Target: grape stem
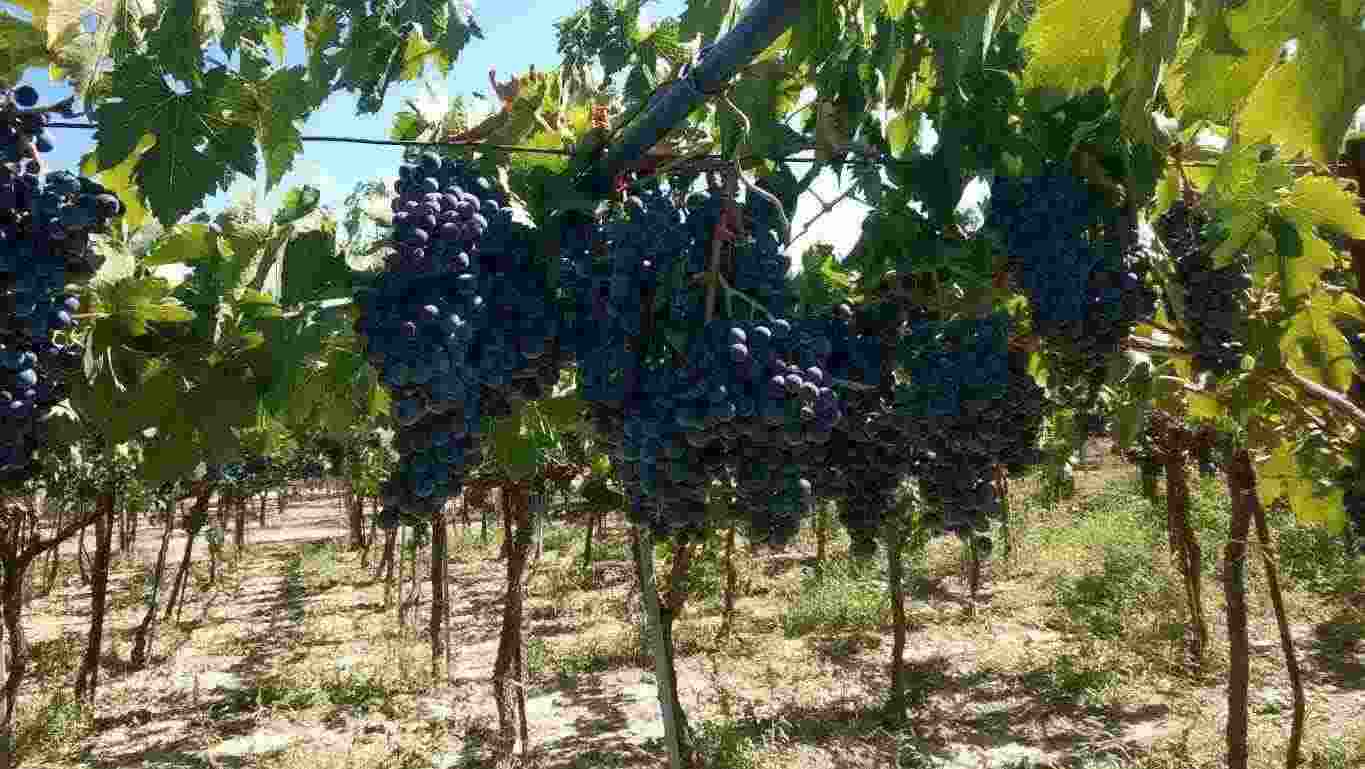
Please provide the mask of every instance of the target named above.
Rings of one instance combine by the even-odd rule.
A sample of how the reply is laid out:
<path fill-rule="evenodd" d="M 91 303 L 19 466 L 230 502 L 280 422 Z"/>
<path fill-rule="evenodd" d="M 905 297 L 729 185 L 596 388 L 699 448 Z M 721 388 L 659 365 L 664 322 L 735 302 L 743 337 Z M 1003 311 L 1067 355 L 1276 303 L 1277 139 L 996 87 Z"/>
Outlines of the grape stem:
<path fill-rule="evenodd" d="M 783 228 L 782 234 L 784 245 L 791 245 L 791 223 L 780 200 L 776 196 L 753 183 L 748 180 L 747 176 L 741 173 L 739 177 L 750 194 L 756 194 L 766 199 L 770 204 L 774 206 Z"/>
<path fill-rule="evenodd" d="M 1191 358 L 1193 354 L 1184 348 L 1167 346 L 1145 338 L 1130 335 L 1123 343 L 1124 348 L 1132 349 L 1143 352 L 1150 352 L 1174 357 Z"/>
<path fill-rule="evenodd" d="M 743 292 L 730 286 L 724 275 L 718 274 L 716 276 L 720 283 L 721 288 L 726 292 L 727 297 L 736 297 L 740 299 L 762 314 L 769 322 L 777 320 L 764 306 Z"/>
<path fill-rule="evenodd" d="M 16 111 L 20 114 L 45 114 L 57 112 L 63 112 L 70 109 L 75 104 L 75 97 L 71 96 L 49 105 L 40 105 L 29 108 L 20 108 L 16 107 Z"/>
<path fill-rule="evenodd" d="M 705 310 L 705 322 L 709 323 L 714 319 L 717 291 L 721 278 L 720 270 L 722 250 L 725 240 L 736 235 L 728 227 L 735 204 L 734 199 L 737 187 L 736 178 L 739 169 L 735 167 L 731 173 L 727 175 L 725 195 L 722 212 L 713 230 Z"/>

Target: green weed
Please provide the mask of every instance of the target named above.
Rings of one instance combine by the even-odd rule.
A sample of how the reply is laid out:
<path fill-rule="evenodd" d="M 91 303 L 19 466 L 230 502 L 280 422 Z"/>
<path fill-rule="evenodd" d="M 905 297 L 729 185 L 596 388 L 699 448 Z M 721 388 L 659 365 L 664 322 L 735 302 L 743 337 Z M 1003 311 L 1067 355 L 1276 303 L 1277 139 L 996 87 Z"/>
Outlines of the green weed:
<path fill-rule="evenodd" d="M 15 729 L 15 751 L 19 766 L 36 759 L 54 760 L 71 757 L 78 751 L 80 740 L 93 729 L 93 720 L 68 688 L 56 688 L 45 693 L 32 704 L 20 708 Z"/>
<path fill-rule="evenodd" d="M 884 625 L 889 616 L 890 606 L 884 583 L 876 576 L 875 568 L 846 560 L 831 560 L 825 565 L 821 574 L 809 573 L 803 577 L 800 590 L 794 604 L 782 614 L 781 623 L 787 638 L 798 637 L 816 631 L 874 630 Z"/>

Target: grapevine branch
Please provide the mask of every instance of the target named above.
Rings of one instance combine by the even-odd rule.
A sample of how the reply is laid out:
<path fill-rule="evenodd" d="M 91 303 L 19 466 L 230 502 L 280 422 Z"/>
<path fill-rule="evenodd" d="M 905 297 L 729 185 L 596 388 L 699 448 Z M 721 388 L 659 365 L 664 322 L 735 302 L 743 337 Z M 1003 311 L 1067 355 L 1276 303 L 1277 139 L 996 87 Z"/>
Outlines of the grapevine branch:
<path fill-rule="evenodd" d="M 822 206 L 822 210 L 817 213 L 808 221 L 803 229 L 796 237 L 791 239 L 790 242 L 794 242 L 798 241 L 806 235 L 822 217 L 828 214 L 841 203 L 853 195 L 853 190 L 851 187 L 832 201 L 826 202 L 812 191 L 811 193 Z"/>
<path fill-rule="evenodd" d="M 1350 419 L 1357 428 L 1365 430 L 1365 411 L 1353 403 L 1344 395 L 1303 376 L 1287 365 L 1282 369 L 1297 385 L 1311 396 L 1324 402 Z"/>

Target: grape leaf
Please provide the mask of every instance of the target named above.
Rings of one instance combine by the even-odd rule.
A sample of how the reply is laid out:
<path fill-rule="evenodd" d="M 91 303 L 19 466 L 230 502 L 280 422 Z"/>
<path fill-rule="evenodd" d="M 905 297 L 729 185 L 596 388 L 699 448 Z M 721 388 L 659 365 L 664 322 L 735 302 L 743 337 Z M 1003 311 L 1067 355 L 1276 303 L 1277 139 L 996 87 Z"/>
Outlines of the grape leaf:
<path fill-rule="evenodd" d="M 1343 491 L 1339 488 L 1325 488 L 1315 483 L 1310 475 L 1304 471 L 1292 444 L 1287 440 L 1280 443 L 1271 454 L 1257 465 L 1257 492 L 1263 507 L 1284 496 L 1299 523 L 1325 526 L 1332 533 L 1340 533 L 1345 527 L 1346 515 L 1342 501 Z"/>
<path fill-rule="evenodd" d="M 336 248 L 335 223 L 328 219 L 312 230 L 296 235 L 285 248 L 281 302 L 285 306 L 304 302 L 351 295 L 352 288 L 349 269 L 343 253 Z"/>
<path fill-rule="evenodd" d="M 1032 53 L 1024 74 L 1024 80 L 1027 88 L 1053 88 L 1072 93 L 1085 91 L 1092 87 L 1106 85 L 1116 70 L 1122 47 L 1124 27 L 1134 9 L 1133 0 L 1047 0 L 1041 2 L 1022 42 Z"/>
<path fill-rule="evenodd" d="M 541 454 L 535 441 L 523 428 L 520 411 L 510 416 L 496 420 L 492 438 L 492 454 L 498 465 L 498 469 L 502 472 L 513 482 L 524 480 L 535 473 L 541 459 Z"/>
<path fill-rule="evenodd" d="M 1314 160 L 1324 163 L 1334 159 L 1357 108 L 1365 98 L 1365 37 L 1353 26 L 1336 19 L 1326 22 L 1315 19 L 1313 24 L 1299 33 L 1295 56 L 1289 61 L 1274 66 L 1255 87 L 1240 114 L 1239 129 L 1249 141 L 1269 140 L 1280 144 L 1287 156 L 1294 156 L 1301 152 Z"/>
<path fill-rule="evenodd" d="M 1203 119 L 1221 121 L 1233 114 L 1255 87 L 1266 70 L 1275 60 L 1279 48 L 1255 48 L 1238 55 L 1222 51 L 1209 37 L 1211 33 L 1206 29 L 1202 35 L 1187 36 L 1182 43 L 1177 65 L 1166 79 L 1166 94 L 1172 106 L 1186 123 L 1191 123 Z"/>
<path fill-rule="evenodd" d="M 47 58 L 46 40 L 43 31 L 31 24 L 6 14 L 0 16 L 0 84 L 11 85 L 17 83 L 29 67 L 45 63 Z"/>
<path fill-rule="evenodd" d="M 1334 321 L 1336 313 L 1331 302 L 1318 299 L 1323 295 L 1319 288 L 1289 320 L 1279 345 L 1285 363 L 1305 377 L 1340 392 L 1347 391 L 1351 386 L 1355 369 L 1349 343 Z"/>
<path fill-rule="evenodd" d="M 794 64 L 809 63 L 815 66 L 823 62 L 836 52 L 841 41 L 841 30 L 836 3 L 832 0 L 812 0 L 797 19 L 792 28 L 791 47 L 791 59 Z"/>
<path fill-rule="evenodd" d="M 317 210 L 320 200 L 320 189 L 309 185 L 304 185 L 291 189 L 286 193 L 274 218 L 274 224 L 279 225 L 289 224 L 304 218 Z"/>
<path fill-rule="evenodd" d="M 1152 141 L 1155 137 L 1150 109 L 1159 91 L 1164 74 L 1179 52 L 1187 14 L 1187 0 L 1165 0 L 1150 4 L 1145 11 L 1151 22 L 1150 26 L 1127 24 L 1128 31 L 1137 28 L 1138 39 L 1125 41 L 1130 54 L 1120 76 L 1124 84 L 1123 109 L 1123 123 L 1130 136 Z"/>
<path fill-rule="evenodd" d="M 200 12 L 199 0 L 161 0 L 158 9 L 158 18 L 145 37 L 148 51 L 161 66 L 165 73 L 177 78 L 187 84 L 199 84 L 204 61 L 203 52 L 204 29 Z"/>
<path fill-rule="evenodd" d="M 151 267 L 180 263 L 190 264 L 205 260 L 217 249 L 217 234 L 209 225 L 200 223 L 189 223 L 174 226 L 155 241 L 149 251 L 142 259 L 142 264 Z"/>
<path fill-rule="evenodd" d="M 155 143 L 155 138 L 147 133 L 138 142 L 134 149 L 123 161 L 112 167 L 99 171 L 96 152 L 87 153 L 81 160 L 81 174 L 96 180 L 120 198 L 125 208 L 122 219 L 130 231 L 136 231 L 144 224 L 148 213 L 142 201 L 142 196 L 134 178 L 134 172 L 138 161 L 143 153 Z"/>
<path fill-rule="evenodd" d="M 316 93 L 309 85 L 306 70 L 300 66 L 276 71 L 263 81 L 246 84 L 246 99 L 251 102 L 257 132 L 265 161 L 267 174 L 267 189 L 273 189 L 293 167 L 295 158 L 303 149 L 298 121 L 304 119 L 318 104 Z"/>
<path fill-rule="evenodd" d="M 256 155 L 252 128 L 224 114 L 240 104 L 240 82 L 223 67 L 216 67 L 205 74 L 201 85 L 184 93 L 176 93 L 166 84 L 154 60 L 140 56 L 123 61 L 113 72 L 113 90 L 118 99 L 103 102 L 96 111 L 97 168 L 105 171 L 125 161 L 146 134 L 152 134 L 157 142 L 138 158 L 133 176 L 161 224 L 169 226 L 202 203 L 212 193 L 226 189 L 237 172 L 255 178 Z"/>
<path fill-rule="evenodd" d="M 726 20 L 734 11 L 734 0 L 688 0 L 687 7 L 680 20 L 677 36 L 680 41 L 687 42 L 699 37 L 703 45 L 712 43 L 718 36 Z"/>
<path fill-rule="evenodd" d="M 806 250 L 802 257 L 802 271 L 797 277 L 799 301 L 803 309 L 809 313 L 828 308 L 849 300 L 854 291 L 854 278 L 835 257 L 833 247 L 825 243 L 816 243 Z"/>

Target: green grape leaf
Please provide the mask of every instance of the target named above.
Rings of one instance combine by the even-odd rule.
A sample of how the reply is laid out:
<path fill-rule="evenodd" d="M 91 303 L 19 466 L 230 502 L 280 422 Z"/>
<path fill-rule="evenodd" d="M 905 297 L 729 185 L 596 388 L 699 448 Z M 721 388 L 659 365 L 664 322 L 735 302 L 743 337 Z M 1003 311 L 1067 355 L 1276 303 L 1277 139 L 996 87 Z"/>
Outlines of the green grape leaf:
<path fill-rule="evenodd" d="M 203 67 L 203 48 L 204 30 L 200 10 L 200 0 L 160 0 L 157 9 L 157 18 L 146 37 L 148 51 L 166 73 L 181 80 L 186 84 L 197 84 L 200 80 Z"/>
<path fill-rule="evenodd" d="M 1274 62 L 1279 46 L 1256 48 L 1239 55 L 1221 51 L 1207 29 L 1202 35 L 1187 36 L 1182 43 L 1178 64 L 1171 71 L 1165 82 L 1166 95 L 1172 106 L 1187 123 L 1203 119 L 1223 120 L 1234 113 L 1256 86 L 1265 72 Z"/>
<path fill-rule="evenodd" d="M 507 475 L 512 482 L 518 482 L 534 475 L 540 463 L 541 457 L 537 442 L 523 429 L 521 414 L 517 414 L 496 420 L 492 438 L 493 455 L 500 471 Z"/>
<path fill-rule="evenodd" d="M 349 296 L 352 289 L 350 269 L 346 263 L 345 256 L 336 246 L 335 223 L 328 219 L 315 229 L 296 235 L 285 248 L 281 303 L 286 306 L 308 301 Z"/>
<path fill-rule="evenodd" d="M 561 432 L 570 432 L 575 430 L 580 426 L 583 410 L 585 404 L 575 392 L 567 395 L 552 397 L 537 402 L 536 408 L 553 430 Z"/>
<path fill-rule="evenodd" d="M 1130 32 L 1136 27 L 1138 39 L 1125 41 L 1131 53 L 1120 76 L 1124 92 L 1122 121 L 1129 135 L 1155 142 L 1156 136 L 1151 107 L 1158 93 L 1165 73 L 1178 54 L 1180 42 L 1185 28 L 1188 4 L 1185 0 L 1163 0 L 1149 4 L 1142 11 L 1151 21 L 1150 25 L 1132 24 L 1134 17 L 1130 16 L 1127 28 Z"/>
<path fill-rule="evenodd" d="M 836 53 L 840 45 L 842 32 L 837 4 L 834 0 L 810 0 L 805 6 L 793 27 L 790 50 L 793 63 L 797 64 L 808 63 L 814 64 L 824 62 Z"/>
<path fill-rule="evenodd" d="M 150 267 L 181 263 L 189 264 L 209 259 L 217 250 L 218 234 L 209 224 L 195 223 L 174 225 L 157 239 L 142 260 L 143 264 Z"/>
<path fill-rule="evenodd" d="M 151 486 L 186 478 L 200 462 L 197 446 L 192 436 L 179 433 L 162 436 L 159 432 L 157 440 L 151 441 L 144 447 L 143 461 L 140 467 L 143 478 Z"/>
<path fill-rule="evenodd" d="M 1353 194 L 1334 178 L 1320 176 L 1307 176 L 1297 179 L 1287 193 L 1282 193 L 1281 201 L 1267 221 L 1274 240 L 1274 267 L 1281 280 L 1281 296 L 1286 302 L 1304 297 L 1317 284 L 1323 273 L 1334 266 L 1337 257 L 1332 246 L 1318 234 L 1320 229 L 1330 229 L 1351 237 L 1365 237 L 1365 217 L 1359 212 Z"/>
<path fill-rule="evenodd" d="M 1339 533 L 1345 528 L 1346 516 L 1342 500 L 1344 490 L 1334 487 L 1325 487 L 1314 482 L 1302 465 L 1290 441 L 1282 441 L 1267 458 L 1257 464 L 1257 493 L 1262 505 L 1267 507 L 1277 499 L 1285 497 L 1299 523 L 1324 526 L 1333 533 Z"/>
<path fill-rule="evenodd" d="M 320 190 L 310 185 L 304 185 L 291 189 L 286 192 L 274 219 L 275 225 L 280 226 L 290 224 L 304 218 L 317 210 L 320 200 Z"/>
<path fill-rule="evenodd" d="M 1293 171 L 1282 161 L 1277 158 L 1263 163 L 1260 157 L 1264 147 L 1256 145 L 1238 145 L 1221 155 L 1210 185 L 1215 210 L 1220 216 L 1250 209 L 1259 213 L 1266 208 L 1279 202 L 1284 190 L 1290 188 L 1294 183 Z"/>
<path fill-rule="evenodd" d="M 885 124 L 885 137 L 894 157 L 901 158 L 914 144 L 916 135 L 918 131 L 918 113 L 911 113 L 901 112 Z"/>
<path fill-rule="evenodd" d="M 725 22 L 735 11 L 735 0 L 688 0 L 687 7 L 680 20 L 676 38 L 683 42 L 688 42 L 698 37 L 703 45 L 711 43 L 718 37 Z"/>
<path fill-rule="evenodd" d="M 240 82 L 224 68 L 218 66 L 205 74 L 201 85 L 185 93 L 174 92 L 163 78 L 154 61 L 144 56 L 123 61 L 113 72 L 113 90 L 119 99 L 102 102 L 96 111 L 97 166 L 101 170 L 113 168 L 132 154 L 147 133 L 157 141 L 138 158 L 133 176 L 157 218 L 167 227 L 201 204 L 209 194 L 228 188 L 236 172 L 255 178 L 256 158 L 253 129 L 224 114 L 240 103 Z"/>
<path fill-rule="evenodd" d="M 415 112 L 404 110 L 395 113 L 389 132 L 389 138 L 399 141 L 414 141 L 419 139 L 424 131 L 429 127 L 424 118 Z"/>
<path fill-rule="evenodd" d="M 46 63 L 48 56 L 47 42 L 45 32 L 33 24 L 6 14 L 0 14 L 0 85 L 11 86 L 18 83 L 28 68 Z"/>
<path fill-rule="evenodd" d="M 1353 192 L 1336 179 L 1323 176 L 1305 176 L 1296 180 L 1284 201 L 1285 215 L 1299 224 L 1329 228 L 1351 238 L 1365 239 L 1365 217 L 1359 210 L 1357 200 Z"/>
<path fill-rule="evenodd" d="M 1106 85 L 1115 73 L 1123 47 L 1124 28 L 1134 8 L 1133 0 L 1051 0 L 1041 3 L 1021 42 L 1032 53 L 1024 74 L 1025 87 L 1031 89 L 1058 89 L 1069 93 L 1082 92 L 1092 87 Z"/>
<path fill-rule="evenodd" d="M 250 83 L 246 89 L 253 104 L 255 125 L 265 162 L 267 175 L 267 189 L 273 189 L 292 168 L 296 157 L 302 150 L 302 139 L 298 122 L 307 116 L 319 103 L 310 87 L 305 68 L 299 66 L 276 71 L 263 81 Z"/>
<path fill-rule="evenodd" d="M 802 256 L 802 272 L 796 277 L 799 300 L 803 308 L 808 312 L 833 307 L 850 299 L 855 289 L 854 276 L 848 272 L 835 256 L 833 247 L 826 243 L 816 243 L 809 247 Z"/>

